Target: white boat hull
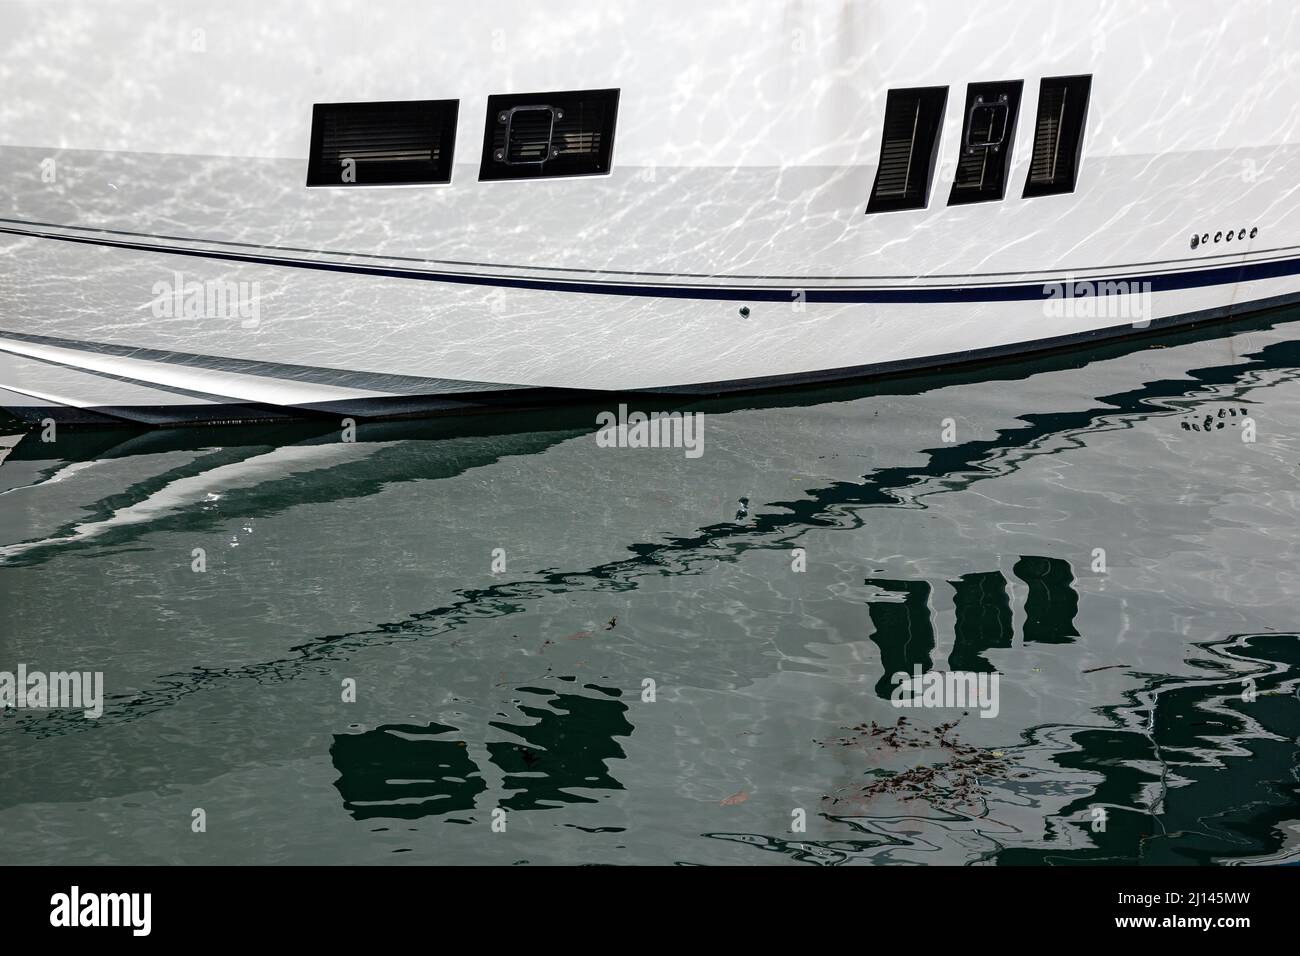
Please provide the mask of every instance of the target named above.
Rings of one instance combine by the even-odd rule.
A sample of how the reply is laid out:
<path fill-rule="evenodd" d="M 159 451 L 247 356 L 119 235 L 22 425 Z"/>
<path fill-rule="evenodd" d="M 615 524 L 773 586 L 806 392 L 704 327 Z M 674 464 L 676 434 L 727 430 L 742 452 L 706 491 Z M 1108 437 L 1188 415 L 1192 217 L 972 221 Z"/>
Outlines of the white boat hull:
<path fill-rule="evenodd" d="M 0 163 L 13 175 L 0 231 L 0 405 L 25 418 L 85 422 L 249 421 L 310 414 L 392 416 L 527 405 L 601 393 L 714 392 L 944 366 L 1227 317 L 1300 300 L 1300 110 L 1286 65 L 1300 47 L 1300 12 L 1288 3 L 1181 3 L 1177 16 L 1092 2 L 946 4 L 730 2 L 711 5 L 610 3 L 577 13 L 525 3 L 328 5 L 314 11 L 272 0 L 214 13 L 202 5 L 14 4 L 14 38 L 0 57 L 0 77 L 15 107 L 0 112 Z M 304 186 L 312 103 L 459 97 L 457 160 L 448 186 L 341 189 Z M 494 92 L 620 88 L 614 167 L 607 176 L 503 182 L 477 181 L 486 97 Z M 867 215 L 887 90 L 924 84 L 950 87 L 929 208 Z M 1005 200 L 948 206 L 967 82 L 1025 80 Z M 1039 78 L 1083 73 L 1094 77 L 1078 185 L 1066 194 L 1024 199 Z M 157 25 L 142 40 L 121 9 Z M 212 290 L 230 289 L 230 301 L 213 309 Z M 1196 234 L 1233 237 L 1190 247 Z"/>

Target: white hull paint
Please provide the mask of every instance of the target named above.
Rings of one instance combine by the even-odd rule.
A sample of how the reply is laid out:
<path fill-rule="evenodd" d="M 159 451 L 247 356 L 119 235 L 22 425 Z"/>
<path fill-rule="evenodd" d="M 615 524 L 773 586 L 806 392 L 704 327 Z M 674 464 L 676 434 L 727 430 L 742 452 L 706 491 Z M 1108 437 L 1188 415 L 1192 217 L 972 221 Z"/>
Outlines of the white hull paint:
<path fill-rule="evenodd" d="M 529 404 L 596 392 L 717 391 L 940 365 L 1251 311 L 1300 299 L 1300 105 L 1293 61 L 1300 50 L 1300 9 L 1286 2 L 1123 5 L 1104 2 L 794 2 L 540 4 L 523 2 L 338 4 L 103 4 L 6 3 L 0 51 L 0 152 L 7 200 L 0 215 L 0 404 L 25 417 L 85 421 L 249 420 L 307 413 L 404 414 Z M 450 186 L 346 189 L 304 187 L 313 103 L 459 98 L 456 162 Z M 497 92 L 620 88 L 613 170 L 608 176 L 479 183 L 486 96 Z M 888 89 L 940 85 L 950 89 L 929 208 L 867 215 Z M 968 82 L 1025 80 L 1005 200 L 948 207 Z M 1070 194 L 1024 199 L 1040 78 L 1075 74 L 1094 77 L 1077 188 Z M 256 315 L 159 315 L 158 287 L 231 283 L 256 301 Z M 1060 314 L 1043 295 L 1060 282 L 1151 282 L 1137 326 L 1117 301 Z M 1193 233 L 1235 237 L 1190 248 Z"/>

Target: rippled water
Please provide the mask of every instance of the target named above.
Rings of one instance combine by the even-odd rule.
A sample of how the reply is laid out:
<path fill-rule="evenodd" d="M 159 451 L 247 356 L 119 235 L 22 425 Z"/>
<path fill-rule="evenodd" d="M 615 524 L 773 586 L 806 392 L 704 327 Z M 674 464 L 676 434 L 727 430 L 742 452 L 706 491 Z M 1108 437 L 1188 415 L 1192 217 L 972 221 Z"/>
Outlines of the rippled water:
<path fill-rule="evenodd" d="M 52 444 L 26 435 L 0 468 L 0 669 L 103 670 L 104 715 L 11 709 L 0 720 L 0 862 L 843 863 L 1235 863 L 1300 859 L 1297 463 L 1300 458 L 1300 312 L 957 376 L 705 402 L 705 452 L 598 447 L 593 409 L 455 422 L 362 424 L 353 443 L 332 427 L 60 433 Z M 999 673 L 997 711 L 892 707 L 891 673 L 912 669 Z"/>

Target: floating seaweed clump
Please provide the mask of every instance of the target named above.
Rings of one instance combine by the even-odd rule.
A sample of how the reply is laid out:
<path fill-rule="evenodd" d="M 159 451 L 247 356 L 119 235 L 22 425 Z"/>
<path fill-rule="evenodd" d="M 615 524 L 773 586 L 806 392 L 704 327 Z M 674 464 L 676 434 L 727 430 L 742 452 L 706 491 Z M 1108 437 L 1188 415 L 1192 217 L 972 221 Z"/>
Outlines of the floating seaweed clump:
<path fill-rule="evenodd" d="M 897 762 L 899 755 L 908 754 L 924 758 L 938 752 L 940 759 L 898 768 L 875 767 L 867 771 L 875 778 L 868 782 L 844 787 L 822 797 L 832 806 L 844 803 L 861 803 L 875 797 L 888 796 L 903 800 L 923 800 L 940 807 L 970 806 L 989 793 L 980 782 L 1009 776 L 1012 764 L 1001 751 L 983 749 L 962 743 L 954 731 L 959 719 L 924 730 L 911 726 L 904 715 L 893 725 L 880 725 L 875 722 L 842 728 L 849 733 L 837 738 L 815 742 L 822 747 L 855 747 L 863 749 L 874 763 Z"/>

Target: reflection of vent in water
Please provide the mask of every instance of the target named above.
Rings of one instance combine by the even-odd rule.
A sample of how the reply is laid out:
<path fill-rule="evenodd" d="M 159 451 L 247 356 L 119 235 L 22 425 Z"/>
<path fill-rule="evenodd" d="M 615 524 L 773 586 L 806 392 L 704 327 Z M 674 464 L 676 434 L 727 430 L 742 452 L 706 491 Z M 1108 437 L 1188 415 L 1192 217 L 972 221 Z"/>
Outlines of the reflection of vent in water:
<path fill-rule="evenodd" d="M 875 686 L 876 694 L 887 701 L 894 687 L 892 675 L 898 672 L 912 673 L 914 666 L 920 666 L 923 672 L 932 669 L 931 653 L 935 646 L 935 637 L 930 615 L 929 601 L 931 590 L 929 584 L 923 581 L 900 581 L 881 579 L 868 579 L 868 584 L 903 596 L 904 601 L 868 602 L 868 614 L 874 629 L 870 639 L 880 648 L 882 673 Z"/>
<path fill-rule="evenodd" d="M 630 736 L 633 728 L 626 718 L 628 707 L 615 698 L 622 692 L 588 683 L 592 697 L 528 687 L 517 688 L 519 693 L 537 695 L 536 702 L 518 707 L 525 719 L 517 723 L 493 721 L 490 726 L 504 732 L 511 739 L 486 743 L 490 759 L 503 773 L 503 789 L 513 792 L 498 804 L 508 809 L 544 809 L 562 803 L 595 802 L 585 791 L 624 789 L 606 767 L 606 761 L 626 756 L 615 738 Z M 427 725 L 384 725 L 364 733 L 336 735 L 329 753 L 340 776 L 335 783 L 348 812 L 358 819 L 385 818 L 410 819 L 473 809 L 487 786 L 464 740 L 439 739 L 457 729 L 434 722 Z"/>
<path fill-rule="evenodd" d="M 505 731 L 523 743 L 499 741 L 487 744 L 492 762 L 504 772 L 503 788 L 516 792 L 499 803 L 508 810 L 543 809 L 565 803 L 596 802 L 583 791 L 624 789 L 605 766 L 608 760 L 626 757 L 615 738 L 629 736 L 634 728 L 626 719 L 627 706 L 607 695 L 620 693 L 586 684 L 586 689 L 599 691 L 599 696 L 582 696 L 526 687 L 518 691 L 538 695 L 547 706 L 519 706 L 528 721 L 523 723 L 492 722 L 492 727 Z"/>
<path fill-rule="evenodd" d="M 455 728 L 434 723 L 426 726 L 404 725 L 384 725 L 364 733 L 336 735 L 329 753 L 340 776 L 335 785 L 343 799 L 345 807 L 356 819 L 386 818 L 413 819 L 427 815 L 474 808 L 476 796 L 487 788 L 463 741 L 435 739 L 438 735 L 454 732 Z"/>
<path fill-rule="evenodd" d="M 954 618 L 954 642 L 948 658 L 949 670 L 960 671 L 989 672 L 996 669 L 981 653 L 986 650 L 998 648 L 1011 648 L 1013 643 L 1013 620 L 1005 577 L 999 571 L 966 573 L 957 580 L 948 582 L 953 587 Z"/>
<path fill-rule="evenodd" d="M 1073 624 L 1078 611 L 1078 594 L 1073 586 L 1074 578 L 1071 566 L 1064 560 L 1039 556 L 1022 556 L 1013 567 L 1013 573 L 1027 585 L 1028 589 L 1024 604 L 1025 620 L 1023 626 L 1023 635 L 1025 643 L 1067 644 L 1079 635 Z"/>
<path fill-rule="evenodd" d="M 864 582 L 875 591 L 867 602 L 869 618 L 874 630 L 869 639 L 880 648 L 882 673 L 874 688 L 881 699 L 890 699 L 895 672 L 912 673 L 918 666 L 923 673 L 933 670 L 931 655 L 937 645 L 931 607 L 932 590 L 928 582 L 871 578 Z M 1007 579 L 998 571 L 968 573 L 948 582 L 953 591 L 954 621 L 954 643 L 947 660 L 950 671 L 993 672 L 997 669 L 983 656 L 986 651 L 1013 647 L 1013 617 Z M 1067 644 L 1079 636 L 1073 622 L 1078 612 L 1079 598 L 1070 564 L 1062 559 L 1035 556 L 1020 556 L 1012 572 L 1028 586 L 1024 604 L 1023 640 L 1027 643 Z"/>

